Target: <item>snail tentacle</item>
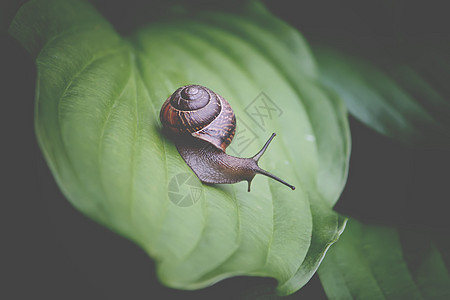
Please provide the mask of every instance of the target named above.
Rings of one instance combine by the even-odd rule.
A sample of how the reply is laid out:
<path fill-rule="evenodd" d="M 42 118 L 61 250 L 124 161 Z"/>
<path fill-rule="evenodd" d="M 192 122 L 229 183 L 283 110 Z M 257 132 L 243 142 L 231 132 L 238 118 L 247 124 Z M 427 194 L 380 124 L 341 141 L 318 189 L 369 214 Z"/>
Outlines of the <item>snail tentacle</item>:
<path fill-rule="evenodd" d="M 293 190 L 295 190 L 295 186 L 291 185 L 285 181 L 261 168 L 258 165 L 258 169 L 254 171 L 258 173 L 264 175 L 273 179 L 287 186 Z M 257 163 L 258 163 L 259 160 L 265 152 L 273 139 L 276 135 L 274 132 L 259 152 L 251 158 Z M 249 180 L 248 186 L 248 190 L 250 193 L 250 186 L 251 182 Z"/>

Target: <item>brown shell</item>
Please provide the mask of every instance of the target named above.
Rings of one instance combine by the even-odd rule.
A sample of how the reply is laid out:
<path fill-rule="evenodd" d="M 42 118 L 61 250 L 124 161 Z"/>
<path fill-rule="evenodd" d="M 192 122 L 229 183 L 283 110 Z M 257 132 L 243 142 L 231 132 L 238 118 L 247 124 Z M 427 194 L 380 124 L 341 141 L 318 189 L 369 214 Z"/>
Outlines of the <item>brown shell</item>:
<path fill-rule="evenodd" d="M 224 98 L 205 87 L 198 85 L 189 85 L 178 88 L 164 103 L 160 112 L 160 119 L 164 127 L 168 129 L 175 134 L 189 134 L 195 137 L 206 141 L 225 152 L 226 147 L 230 144 L 235 134 L 236 120 L 234 113 L 230 105 Z"/>

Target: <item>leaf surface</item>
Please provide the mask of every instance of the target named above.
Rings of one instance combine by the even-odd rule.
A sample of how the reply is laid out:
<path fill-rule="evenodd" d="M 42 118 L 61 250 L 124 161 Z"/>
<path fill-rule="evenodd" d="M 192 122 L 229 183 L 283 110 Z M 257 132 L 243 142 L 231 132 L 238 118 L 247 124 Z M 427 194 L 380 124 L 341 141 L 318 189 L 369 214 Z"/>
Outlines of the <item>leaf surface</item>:
<path fill-rule="evenodd" d="M 402 48 L 398 51 L 398 56 L 387 57 L 383 63 L 376 55 L 344 53 L 332 47 L 318 44 L 314 45 L 314 52 L 320 69 L 319 76 L 322 83 L 340 96 L 345 103 L 350 113 L 363 123 L 382 134 L 393 138 L 406 144 L 433 145 L 446 146 L 450 145 L 450 106 L 448 85 L 443 82 L 449 75 L 448 61 L 450 61 L 448 45 L 414 45 Z"/>
<path fill-rule="evenodd" d="M 57 183 L 69 201 L 79 210 L 107 227 L 139 244 L 157 263 L 158 276 L 165 285 L 183 289 L 197 289 L 234 275 L 250 275 L 276 278 L 279 282 L 278 291 L 282 294 L 289 294 L 301 288 L 315 272 L 326 251 L 343 230 L 346 221 L 330 208 L 339 197 L 346 179 L 350 137 L 344 107 L 337 97 L 328 94 L 317 80 L 316 67 L 306 42 L 297 32 L 259 7 L 253 8 L 253 13 L 197 12 L 151 23 L 128 36 L 122 36 L 89 4 L 79 1 L 36 0 L 26 3 L 19 11 L 10 28 L 10 33 L 36 58 L 37 78 L 35 123 L 38 141 Z M 293 191 L 265 177 L 257 176 L 252 184 L 252 192 L 248 194 L 246 182 L 233 185 L 202 185 L 180 156 L 172 142 L 162 135 L 159 119 L 159 109 L 166 98 L 179 86 L 196 83 L 206 86 L 228 99 L 239 120 L 236 138 L 227 151 L 232 154 L 249 157 L 256 153 L 273 131 L 278 135 L 260 162 L 261 166 L 295 185 L 297 189 Z"/>
<path fill-rule="evenodd" d="M 382 226 L 363 224 L 352 218 L 348 223 L 346 230 L 336 245 L 332 246 L 320 267 L 318 272 L 325 291 L 329 299 L 448 299 L 450 295 L 450 279 L 447 265 L 449 244 L 447 236 L 434 232 L 421 231 Z"/>

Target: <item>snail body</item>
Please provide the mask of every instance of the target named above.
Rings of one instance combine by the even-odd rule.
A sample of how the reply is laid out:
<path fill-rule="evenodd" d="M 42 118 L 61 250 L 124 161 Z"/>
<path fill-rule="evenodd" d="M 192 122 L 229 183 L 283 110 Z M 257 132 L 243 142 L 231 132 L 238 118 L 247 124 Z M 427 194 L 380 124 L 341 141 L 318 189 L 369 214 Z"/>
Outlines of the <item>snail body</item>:
<path fill-rule="evenodd" d="M 226 154 L 226 149 L 231 142 L 235 134 L 236 120 L 234 113 L 230 105 L 224 98 L 205 87 L 198 85 L 189 85 L 178 88 L 164 103 L 160 112 L 160 119 L 164 128 L 173 138 L 178 151 L 184 160 L 202 182 L 212 184 L 230 184 L 244 181 L 248 181 L 248 191 L 250 191 L 251 182 L 256 174 L 261 174 L 279 181 L 294 190 L 295 187 L 259 167 L 258 161 L 265 151 L 275 135 L 273 134 L 258 153 L 250 158 L 240 158 Z"/>

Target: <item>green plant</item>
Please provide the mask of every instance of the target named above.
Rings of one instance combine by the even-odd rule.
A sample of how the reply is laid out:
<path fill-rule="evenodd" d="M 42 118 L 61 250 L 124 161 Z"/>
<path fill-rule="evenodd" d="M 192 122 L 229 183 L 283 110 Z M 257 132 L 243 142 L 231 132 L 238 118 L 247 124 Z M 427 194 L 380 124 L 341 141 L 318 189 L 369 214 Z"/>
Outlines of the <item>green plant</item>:
<path fill-rule="evenodd" d="M 391 77 L 363 60 L 357 61 L 334 50 L 313 46 L 314 58 L 306 41 L 297 31 L 272 15 L 258 3 L 247 3 L 232 11 L 221 9 L 190 9 L 186 6 L 176 6 L 160 20 L 144 20 L 149 24 L 137 26 L 128 34 L 120 34 L 88 2 L 35 0 L 25 4 L 11 23 L 10 32 L 35 58 L 38 72 L 35 124 L 39 144 L 59 186 L 69 201 L 80 211 L 142 247 L 157 263 L 158 277 L 167 286 L 183 289 L 199 289 L 231 276 L 244 275 L 272 277 L 278 280 L 277 292 L 283 296 L 302 288 L 316 271 L 326 252 L 344 230 L 346 218 L 333 210 L 346 182 L 350 149 L 350 135 L 345 104 L 353 115 L 378 131 L 407 143 L 448 143 L 448 102 L 408 68 L 399 68 L 401 82 L 424 95 L 432 95 L 431 105 L 408 96 Z M 245 154 L 254 153 L 272 130 L 280 135 L 265 159 L 267 165 L 293 179 L 295 193 L 264 178 L 256 178 L 249 194 L 245 183 L 229 186 L 207 186 L 190 177 L 199 197 L 187 205 L 176 205 L 171 196 L 171 182 L 191 173 L 170 141 L 162 135 L 158 115 L 161 104 L 178 86 L 193 83 L 208 86 L 225 97 L 233 107 L 238 117 L 238 138 L 240 128 L 253 129 L 253 141 L 244 149 L 234 149 Z M 437 296 L 448 295 L 448 274 L 439 251 L 432 239 L 424 239 L 423 245 L 429 245 L 430 252 L 408 252 L 407 264 L 416 266 L 421 254 L 430 259 L 411 278 L 406 267 L 400 271 L 407 275 L 390 278 L 387 293 L 383 284 L 385 266 L 368 281 L 361 275 L 378 266 L 378 259 L 385 257 L 384 236 L 395 241 L 396 229 L 379 229 L 351 220 L 348 234 L 330 252 L 319 272 L 325 290 L 331 298 L 363 297 L 368 300 L 386 294 L 404 297 L 412 295 Z M 279 116 L 264 120 L 263 126 L 248 111 L 261 92 L 279 108 Z M 358 251 L 353 240 L 367 230 L 366 242 L 376 254 L 371 261 L 356 265 L 351 260 L 347 265 L 346 254 Z M 339 271 L 346 272 L 348 281 L 355 282 L 351 275 L 363 280 L 353 285 L 341 285 Z M 431 273 L 436 275 L 437 295 L 424 278 Z M 405 264 L 400 258 L 390 264 Z M 364 286 L 375 281 L 371 291 Z M 401 246 L 389 243 L 396 252 Z M 405 244 L 411 243 L 408 234 Z"/>

